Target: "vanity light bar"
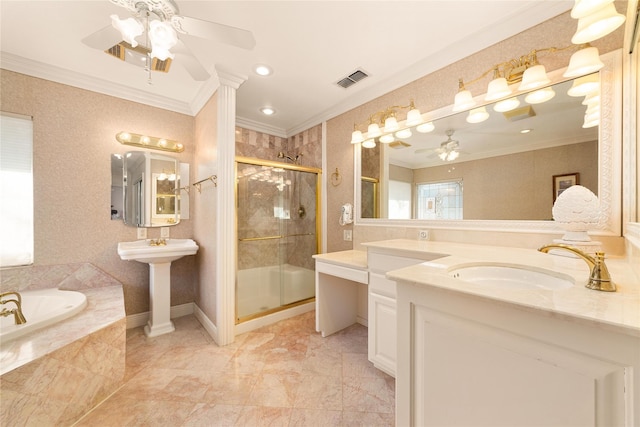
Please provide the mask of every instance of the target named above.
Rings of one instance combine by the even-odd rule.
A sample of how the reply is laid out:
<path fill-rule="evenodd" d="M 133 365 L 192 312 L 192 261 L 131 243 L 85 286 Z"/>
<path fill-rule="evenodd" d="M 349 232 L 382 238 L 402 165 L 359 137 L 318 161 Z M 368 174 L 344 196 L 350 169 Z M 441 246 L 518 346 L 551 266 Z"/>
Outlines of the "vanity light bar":
<path fill-rule="evenodd" d="M 127 132 L 123 132 L 116 133 L 116 140 L 122 144 L 143 148 L 153 149 L 172 152 L 184 152 L 184 145 L 176 141 L 172 140 Z"/>

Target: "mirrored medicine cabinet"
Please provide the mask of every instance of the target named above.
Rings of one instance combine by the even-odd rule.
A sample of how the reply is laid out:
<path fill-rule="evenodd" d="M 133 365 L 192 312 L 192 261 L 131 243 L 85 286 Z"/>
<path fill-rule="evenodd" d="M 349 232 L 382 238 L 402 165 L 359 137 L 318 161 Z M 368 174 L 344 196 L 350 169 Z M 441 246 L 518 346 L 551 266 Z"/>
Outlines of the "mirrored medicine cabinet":
<path fill-rule="evenodd" d="M 181 203 L 180 186 L 181 165 L 178 160 L 169 156 L 148 152 L 132 151 L 124 154 L 112 154 L 111 159 L 111 220 L 123 220 L 126 225 L 137 227 L 160 227 L 176 225 L 181 221 L 180 208 Z"/>

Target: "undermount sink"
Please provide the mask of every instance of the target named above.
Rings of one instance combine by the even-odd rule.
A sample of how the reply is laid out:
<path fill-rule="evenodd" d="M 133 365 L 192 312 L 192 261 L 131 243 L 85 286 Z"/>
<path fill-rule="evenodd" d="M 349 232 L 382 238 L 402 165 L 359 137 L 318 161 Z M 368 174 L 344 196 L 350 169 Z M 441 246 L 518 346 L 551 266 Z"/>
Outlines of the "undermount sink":
<path fill-rule="evenodd" d="M 198 246 L 194 240 L 190 239 L 166 239 L 164 245 L 152 245 L 152 240 L 140 240 L 129 242 L 120 242 L 118 245 L 118 253 L 122 260 L 133 260 L 144 263 L 164 263 L 174 261 L 184 256 L 195 254 L 198 250 Z"/>
<path fill-rule="evenodd" d="M 573 279 L 568 276 L 557 273 L 534 269 L 525 266 L 511 265 L 503 265 L 485 264 L 459 267 L 448 271 L 451 277 L 482 286 L 493 287 L 497 287 L 505 289 L 535 289 L 558 290 L 567 289 L 574 285 Z"/>
<path fill-rule="evenodd" d="M 131 260 L 149 264 L 150 318 L 144 329 L 146 336 L 152 337 L 172 332 L 176 329 L 170 319 L 170 273 L 171 262 L 183 257 L 196 254 L 199 248 L 195 241 L 191 239 L 169 239 L 151 240 L 147 239 L 128 242 L 119 242 L 117 251 L 122 260 Z"/>

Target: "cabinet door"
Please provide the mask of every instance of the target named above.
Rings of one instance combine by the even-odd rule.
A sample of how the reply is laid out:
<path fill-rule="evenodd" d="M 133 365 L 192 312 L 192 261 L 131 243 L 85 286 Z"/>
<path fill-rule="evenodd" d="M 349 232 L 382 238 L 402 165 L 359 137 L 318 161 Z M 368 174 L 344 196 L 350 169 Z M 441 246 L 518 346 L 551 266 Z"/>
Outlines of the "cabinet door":
<path fill-rule="evenodd" d="M 411 328 L 413 357 L 409 377 L 403 372 L 398 376 L 411 385 L 411 416 L 412 424 L 422 426 L 459 425 L 522 426 L 588 426 L 623 425 L 625 417 L 624 405 L 625 366 L 601 360 L 578 352 L 507 332 L 499 328 L 481 325 L 471 320 L 415 305 Z"/>
<path fill-rule="evenodd" d="M 379 369 L 395 377 L 396 365 L 396 350 L 397 346 L 396 335 L 396 300 L 391 298 L 370 292 L 369 295 L 369 305 L 368 354 L 369 360 Z"/>

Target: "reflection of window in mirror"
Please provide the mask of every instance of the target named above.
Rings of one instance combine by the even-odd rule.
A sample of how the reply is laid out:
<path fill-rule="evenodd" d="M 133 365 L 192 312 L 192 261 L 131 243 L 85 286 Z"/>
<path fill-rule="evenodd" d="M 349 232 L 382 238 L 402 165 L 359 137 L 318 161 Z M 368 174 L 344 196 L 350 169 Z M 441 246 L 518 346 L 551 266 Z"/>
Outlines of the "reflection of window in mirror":
<path fill-rule="evenodd" d="M 463 219 L 462 180 L 446 182 L 422 183 L 416 185 L 417 219 Z"/>

